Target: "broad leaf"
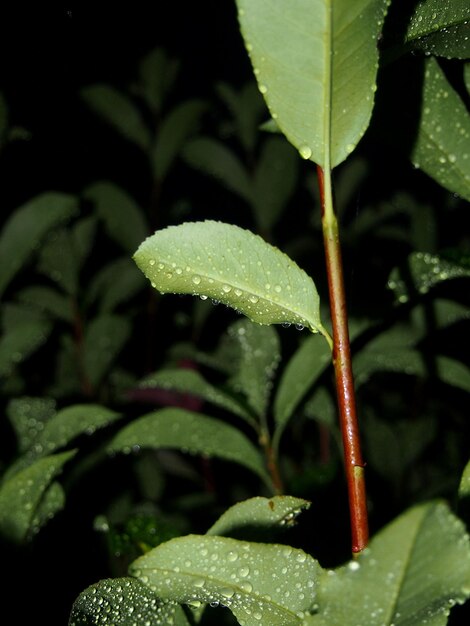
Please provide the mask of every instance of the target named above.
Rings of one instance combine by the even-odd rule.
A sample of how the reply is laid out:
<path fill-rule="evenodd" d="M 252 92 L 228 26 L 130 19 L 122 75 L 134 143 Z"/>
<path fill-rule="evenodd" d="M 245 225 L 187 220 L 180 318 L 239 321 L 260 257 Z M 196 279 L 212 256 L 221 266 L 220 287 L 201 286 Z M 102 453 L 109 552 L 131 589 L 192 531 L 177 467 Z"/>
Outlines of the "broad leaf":
<path fill-rule="evenodd" d="M 17 299 L 22 303 L 46 313 L 50 315 L 54 318 L 63 320 L 69 323 L 73 322 L 73 305 L 69 297 L 58 291 L 55 288 L 51 287 L 37 285 L 26 287 L 16 294 Z"/>
<path fill-rule="evenodd" d="M 354 149 L 368 126 L 372 111 L 378 60 L 377 43 L 387 6 L 387 0 L 292 0 L 288 2 L 260 0 L 237 0 L 241 28 L 259 86 L 273 117 L 281 130 L 304 158 L 312 160 L 323 168 L 333 168 L 344 160 Z"/>
<path fill-rule="evenodd" d="M 145 151 L 149 148 L 151 139 L 150 132 L 146 126 L 139 110 L 131 99 L 113 87 L 105 84 L 97 84 L 86 87 L 81 90 L 81 96 L 91 109 L 117 130 L 122 136 L 131 141 Z"/>
<path fill-rule="evenodd" d="M 59 193 L 48 192 L 38 196 L 14 211 L 4 225 L 0 238 L 0 295 L 17 272 L 23 266 L 46 233 L 58 225 L 68 220 L 77 213 L 77 200 L 71 196 Z"/>
<path fill-rule="evenodd" d="M 406 34 L 406 42 L 416 48 L 431 54 L 448 58 L 455 58 L 466 59 L 470 57 L 469 16 L 469 9 L 467 0 L 452 0 L 452 2 L 442 2 L 442 0 L 420 0 L 413 11 Z"/>
<path fill-rule="evenodd" d="M 248 538 L 243 534 L 251 531 L 255 528 L 268 531 L 273 528 L 290 526 L 294 524 L 297 517 L 302 511 L 310 508 L 310 502 L 302 499 L 290 496 L 275 496 L 269 499 L 262 497 L 255 497 L 236 504 L 229 508 L 205 534 L 210 535 L 239 537 Z"/>
<path fill-rule="evenodd" d="M 262 326 L 256 326 L 242 319 L 232 325 L 228 330 L 228 336 L 239 346 L 238 354 L 234 363 L 234 373 L 227 382 L 233 390 L 244 395 L 249 405 L 258 417 L 265 417 L 272 386 L 272 382 L 281 358 L 279 338 L 276 332 L 273 328 Z"/>
<path fill-rule="evenodd" d="M 207 110 L 207 105 L 204 101 L 193 99 L 182 103 L 172 110 L 162 122 L 158 130 L 154 146 L 151 153 L 152 165 L 155 178 L 160 181 L 164 180 L 186 141 L 199 127 L 202 115 Z"/>
<path fill-rule="evenodd" d="M 192 167 L 215 178 L 228 189 L 250 203 L 252 199 L 252 195 L 251 182 L 247 170 L 234 153 L 222 143 L 214 139 L 207 137 L 199 137 L 187 143 L 184 148 L 183 152 L 183 156 L 186 162 Z"/>
<path fill-rule="evenodd" d="M 166 408 L 145 415 L 135 420 L 125 427 L 111 440 L 108 449 L 111 453 L 119 452 L 130 453 L 133 449 L 146 448 L 175 448 L 191 454 L 217 458 L 237 463 L 251 470 L 263 479 L 271 487 L 271 482 L 266 472 L 262 456 L 249 439 L 233 426 L 207 416 L 177 408 Z"/>
<path fill-rule="evenodd" d="M 61 471 L 63 466 L 76 452 L 70 451 L 60 454 L 44 457 L 16 474 L 3 483 L 0 488 L 0 532 L 7 538 L 15 542 L 22 542 L 39 530 L 37 522 L 44 521 L 44 498 L 48 499 L 49 512 L 57 512 L 56 502 L 52 500 L 50 496 L 46 496 L 47 491 L 54 477 Z"/>
<path fill-rule="evenodd" d="M 285 323 L 295 323 L 307 326 L 313 332 L 325 332 L 320 321 L 318 293 L 312 279 L 287 256 L 254 234 L 239 227 L 212 221 L 181 224 L 158 231 L 142 243 L 134 257 L 137 264 L 158 291 L 165 293 L 183 293 L 212 298 L 238 310 L 254 321 L 262 324 Z"/>
<path fill-rule="evenodd" d="M 438 502 L 418 506 L 408 511 L 379 533 L 371 542 L 370 546 L 358 559 L 335 571 L 326 572 L 318 588 L 317 606 L 318 614 L 307 619 L 306 626 L 374 626 L 378 624 L 402 626 L 445 626 L 452 605 L 464 602 L 470 595 L 470 543 L 462 522 L 451 513 L 446 504 Z"/>
<path fill-rule="evenodd" d="M 127 577 L 102 580 L 84 590 L 74 602 L 68 624 L 70 626 L 109 626 L 110 622 L 114 626 L 169 626 L 190 626 L 181 607 L 173 603 L 161 601 L 156 596 L 146 585 L 134 578 Z"/>
<path fill-rule="evenodd" d="M 86 330 L 83 347 L 83 365 L 87 378 L 93 387 L 99 384 L 111 366 L 129 338 L 131 331 L 130 322 L 122 316 L 108 314 L 104 314 L 92 320 Z"/>
<path fill-rule="evenodd" d="M 162 369 L 153 374 L 146 376 L 139 384 L 139 388 L 161 388 L 182 393 L 187 393 L 198 397 L 214 405 L 224 409 L 242 418 L 251 424 L 255 424 L 252 414 L 248 411 L 230 395 L 222 390 L 212 385 L 203 378 L 200 373 L 191 369 L 172 368 L 174 369 Z"/>
<path fill-rule="evenodd" d="M 245 542 L 223 537 L 190 535 L 162 544 L 134 562 L 131 567 L 130 573 L 149 585 L 160 598 L 196 606 L 204 603 L 220 604 L 228 608 L 244 626 L 257 626 L 262 623 L 271 626 L 301 626 L 303 618 L 314 602 L 316 585 L 320 572 L 318 563 L 304 552 L 287 546 Z M 295 593 L 291 588 L 295 580 Z"/>
<path fill-rule="evenodd" d="M 314 337 L 308 337 L 303 342 L 288 363 L 284 370 L 277 389 L 274 401 L 274 416 L 276 427 L 274 438 L 274 445 L 278 447 L 281 436 L 287 423 L 298 405 L 310 388 L 331 362 L 331 351 L 326 343 Z"/>
<path fill-rule="evenodd" d="M 424 171 L 441 185 L 465 199 L 470 200 L 470 117 L 466 106 L 449 82 L 435 59 L 431 58 L 426 60 L 422 105 L 422 114 L 418 130 L 417 138 L 411 156 L 413 164 Z"/>
<path fill-rule="evenodd" d="M 95 183 L 87 188 L 84 193 L 84 197 L 94 202 L 97 213 L 103 222 L 108 235 L 127 252 L 132 252 L 147 234 L 147 228 L 143 211 L 132 196 L 112 182 L 103 181 Z"/>

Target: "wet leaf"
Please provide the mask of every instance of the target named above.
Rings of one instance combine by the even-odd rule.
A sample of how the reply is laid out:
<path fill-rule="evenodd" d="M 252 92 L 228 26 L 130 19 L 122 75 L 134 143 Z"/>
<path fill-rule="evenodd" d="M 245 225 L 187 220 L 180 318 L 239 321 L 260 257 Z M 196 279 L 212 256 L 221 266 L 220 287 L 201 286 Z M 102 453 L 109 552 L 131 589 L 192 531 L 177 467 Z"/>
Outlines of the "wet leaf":
<path fill-rule="evenodd" d="M 14 211 L 5 224 L 0 236 L 0 296 L 15 275 L 26 262 L 33 251 L 47 233 L 60 224 L 68 220 L 78 212 L 77 202 L 74 197 L 64 194 L 52 192 L 47 192 L 34 198 Z"/>
<path fill-rule="evenodd" d="M 233 373 L 227 383 L 234 391 L 245 396 L 249 405 L 258 417 L 262 417 L 266 414 L 274 377 L 281 359 L 279 337 L 274 328 L 254 325 L 243 319 L 229 326 L 228 335 L 239 348 L 233 364 Z"/>
<path fill-rule="evenodd" d="M 222 390 L 212 385 L 203 378 L 200 373 L 191 369 L 172 368 L 174 369 L 163 369 L 144 378 L 139 384 L 139 388 L 161 388 L 167 390 L 176 391 L 180 393 L 188 393 L 198 397 L 214 405 L 224 409 L 240 417 L 253 425 L 254 421 L 252 414 L 248 411 L 230 395 Z"/>
<path fill-rule="evenodd" d="M 162 601 L 146 586 L 134 578 L 127 577 L 102 580 L 84 590 L 74 602 L 68 624 L 70 626 L 132 626 L 190 626 L 182 609 L 174 603 Z"/>
<path fill-rule="evenodd" d="M 289 361 L 282 374 L 276 393 L 274 401 L 274 416 L 276 427 L 274 438 L 274 446 L 278 446 L 283 431 L 288 421 L 292 416 L 295 409 L 318 378 L 325 370 L 331 362 L 331 352 L 327 344 L 313 336 L 305 339 Z"/>
<path fill-rule="evenodd" d="M 301 626 L 303 617 L 313 604 L 320 568 L 316 561 L 302 551 L 285 545 L 252 543 L 223 537 L 190 535 L 172 540 L 159 546 L 134 562 L 131 566 L 130 573 L 152 588 L 159 597 L 196 607 L 206 602 L 227 607 L 244 626 L 257 626 L 262 623 L 271 626 Z M 294 580 L 295 591 L 291 589 Z"/>
<path fill-rule="evenodd" d="M 181 224 L 158 231 L 142 243 L 134 257 L 137 264 L 158 291 L 165 293 L 182 293 L 210 297 L 242 312 L 253 321 L 263 324 L 269 324 L 290 322 L 305 325 L 313 332 L 324 331 L 320 321 L 319 308 L 319 298 L 313 281 L 290 258 L 254 234 L 239 227 L 212 221 Z"/>
<path fill-rule="evenodd" d="M 304 158 L 310 159 L 324 168 L 333 168 L 344 160 L 353 150 L 366 130 L 372 113 L 378 59 L 377 44 L 387 6 L 386 0 L 298 0 L 282 3 L 265 1 L 237 0 L 241 29 L 260 90 L 277 125 Z"/>
<path fill-rule="evenodd" d="M 445 75 L 435 59 L 431 58 L 426 60 L 422 105 L 422 114 L 418 130 L 416 142 L 413 149 L 411 158 L 414 165 L 424 171 L 442 186 L 470 201 L 470 119 L 467 108 L 464 103 L 448 81 Z"/>
<path fill-rule="evenodd" d="M 214 457 L 239 464 L 251 470 L 260 477 L 271 487 L 271 482 L 266 472 L 262 456 L 248 438 L 237 429 L 219 420 L 200 414 L 177 408 L 166 408 L 145 415 L 135 420 L 121 430 L 111 441 L 107 450 L 112 453 L 119 452 L 130 453 L 133 449 L 146 448 L 158 449 L 163 448 L 174 448 L 195 455 L 202 455 L 208 457 Z"/>
<path fill-rule="evenodd" d="M 46 497 L 46 492 L 55 476 L 59 473 L 66 462 L 75 455 L 75 451 L 68 451 L 63 453 L 42 458 L 3 482 L 0 488 L 0 532 L 8 539 L 14 542 L 23 542 L 38 530 L 34 523 L 39 519 L 45 520 L 43 498 L 48 497 L 48 508 L 54 512 L 58 511 L 56 502 L 51 500 L 50 495 Z M 53 496 L 57 498 L 57 490 Z"/>
<path fill-rule="evenodd" d="M 56 403 L 54 399 L 50 398 L 22 397 L 11 399 L 8 404 L 6 411 L 7 416 L 14 429 L 18 442 L 19 451 L 22 453 L 31 448 L 34 442 L 42 431 L 47 420 L 53 416 L 55 412 Z"/>
<path fill-rule="evenodd" d="M 284 527 L 293 525 L 299 514 L 310 507 L 310 502 L 303 499 L 290 496 L 275 496 L 271 498 L 255 497 L 235 504 L 226 511 L 207 532 L 206 535 L 231 536 L 242 537 L 244 531 L 249 531 L 254 527 L 267 530 L 277 527 Z"/>
<path fill-rule="evenodd" d="M 318 614 L 308 618 L 305 626 L 343 626 L 348 625 L 375 626 L 379 624 L 417 626 L 428 624 L 435 626 L 445 626 L 452 606 L 463 603 L 470 595 L 470 543 L 462 522 L 452 514 L 447 505 L 440 501 L 417 506 L 403 514 L 373 538 L 369 548 L 356 560 L 334 571 L 325 572 L 319 586 L 317 600 Z"/>
<path fill-rule="evenodd" d="M 140 111 L 131 99 L 110 85 L 102 84 L 95 84 L 81 89 L 81 96 L 90 108 L 109 124 L 113 127 L 124 137 L 138 146 L 145 151 L 149 148 L 151 140 L 150 132 L 145 124 Z"/>
<path fill-rule="evenodd" d="M 470 57 L 470 46 L 469 9 L 467 0 L 454 0 L 446 2 L 439 0 L 420 0 L 415 7 L 409 23 L 406 35 L 406 42 L 419 49 L 431 54 L 448 58 L 455 58 L 466 59 Z"/>

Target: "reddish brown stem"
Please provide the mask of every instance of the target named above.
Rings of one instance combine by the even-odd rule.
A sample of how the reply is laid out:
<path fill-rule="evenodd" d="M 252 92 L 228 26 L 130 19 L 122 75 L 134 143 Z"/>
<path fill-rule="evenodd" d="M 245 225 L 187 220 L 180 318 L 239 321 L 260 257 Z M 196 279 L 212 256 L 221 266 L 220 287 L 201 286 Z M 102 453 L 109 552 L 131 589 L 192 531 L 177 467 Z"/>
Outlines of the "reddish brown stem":
<path fill-rule="evenodd" d="M 323 169 L 318 166 L 317 170 L 322 204 L 322 222 L 333 332 L 333 361 L 335 373 L 338 405 L 343 444 L 343 449 L 351 519 L 352 549 L 353 554 L 359 553 L 368 545 L 368 522 L 364 473 L 364 464 L 361 453 L 360 438 L 356 410 L 355 394 L 352 369 L 342 260 L 337 219 L 332 206 L 330 180 L 325 186 L 325 177 Z M 328 200 L 325 194 L 330 194 Z"/>

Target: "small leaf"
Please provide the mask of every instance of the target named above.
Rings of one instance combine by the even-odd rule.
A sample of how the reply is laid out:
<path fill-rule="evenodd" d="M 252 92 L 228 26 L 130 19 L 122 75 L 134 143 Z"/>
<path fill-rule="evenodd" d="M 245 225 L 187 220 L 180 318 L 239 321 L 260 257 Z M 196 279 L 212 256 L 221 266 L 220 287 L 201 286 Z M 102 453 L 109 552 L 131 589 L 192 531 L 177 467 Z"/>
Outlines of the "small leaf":
<path fill-rule="evenodd" d="M 269 499 L 262 497 L 255 497 L 231 506 L 205 534 L 222 536 L 243 537 L 244 533 L 249 532 L 254 528 L 267 530 L 277 527 L 284 527 L 293 525 L 299 514 L 310 507 L 310 502 L 290 496 L 275 496 Z"/>
<path fill-rule="evenodd" d="M 417 252 L 411 254 L 407 260 L 406 267 L 393 269 L 388 282 L 388 287 L 393 290 L 395 296 L 399 302 L 406 302 L 415 291 L 425 295 L 430 289 L 442 282 L 453 279 L 470 277 L 470 267 L 460 263 L 448 260 L 441 256 L 428 253 Z"/>
<path fill-rule="evenodd" d="M 99 384 L 111 366 L 129 338 L 131 331 L 130 323 L 127 319 L 121 316 L 108 314 L 104 314 L 97 317 L 91 321 L 86 330 L 83 347 L 83 364 L 85 372 L 90 382 L 93 387 Z"/>
<path fill-rule="evenodd" d="M 143 120 L 141 113 L 131 99 L 113 87 L 105 84 L 97 84 L 86 87 L 81 90 L 81 96 L 91 109 L 117 130 L 122 136 L 131 141 L 145 151 L 149 148 L 151 140 L 150 133 Z"/>
<path fill-rule="evenodd" d="M 327 344 L 322 341 L 317 341 L 315 337 L 307 337 L 290 360 L 284 370 L 277 389 L 274 402 L 274 416 L 276 427 L 273 444 L 277 447 L 281 436 L 287 423 L 296 408 L 307 392 L 318 378 L 325 370 L 331 362 L 331 352 Z"/>
<path fill-rule="evenodd" d="M 348 625 L 375 626 L 379 624 L 417 626 L 428 624 L 435 626 L 445 626 L 452 605 L 463 603 L 470 595 L 470 545 L 469 538 L 461 521 L 453 515 L 446 504 L 438 502 L 418 506 L 406 512 L 378 534 L 371 542 L 370 546 L 358 559 L 335 571 L 326 572 L 319 586 L 317 599 L 318 615 L 308 617 L 307 626 L 343 626 Z"/>
<path fill-rule="evenodd" d="M 367 128 L 373 107 L 373 98 L 378 61 L 377 40 L 381 30 L 388 2 L 384 0 L 336 0 L 333 7 L 331 0 L 291 0 L 287 3 L 274 3 L 263 0 L 237 0 L 241 29 L 260 89 L 278 126 L 303 157 L 312 160 L 323 168 L 333 168 L 344 160 L 355 147 Z"/>
<path fill-rule="evenodd" d="M 144 57 L 141 62 L 139 68 L 139 82 L 135 90 L 139 94 L 144 98 L 151 111 L 157 116 L 160 112 L 167 96 L 173 86 L 181 64 L 178 60 L 170 58 L 165 50 L 161 48 L 156 48 Z"/>
<path fill-rule="evenodd" d="M 246 320 L 241 320 L 232 324 L 228 330 L 228 334 L 239 347 L 233 374 L 227 383 L 235 392 L 243 394 L 247 399 L 249 405 L 258 417 L 265 417 L 272 387 L 272 381 L 276 372 L 281 359 L 279 337 L 273 328 L 253 325 Z"/>
<path fill-rule="evenodd" d="M 270 137 L 264 144 L 259 161 L 256 168 L 253 181 L 253 203 L 257 222 L 261 231 L 269 230 L 276 224 L 282 212 L 286 207 L 296 187 L 298 175 L 298 160 L 297 155 L 290 145 L 282 137 Z"/>
<path fill-rule="evenodd" d="M 462 475 L 459 487 L 459 498 L 461 499 L 466 498 L 470 498 L 470 460 L 465 467 Z"/>
<path fill-rule="evenodd" d="M 422 113 L 416 141 L 413 149 L 411 158 L 414 165 L 422 170 L 442 186 L 470 201 L 470 118 L 465 104 L 450 84 L 435 59 L 431 58 L 426 60 L 422 105 Z"/>
<path fill-rule="evenodd" d="M 22 303 L 39 310 L 52 316 L 53 318 L 60 319 L 69 323 L 73 322 L 73 311 L 71 299 L 55 289 L 55 288 L 37 285 L 24 288 L 16 294 L 17 299 Z"/>
<path fill-rule="evenodd" d="M 313 332 L 325 332 L 320 321 L 318 294 L 312 279 L 287 256 L 254 234 L 239 227 L 211 221 L 180 224 L 158 231 L 142 243 L 134 257 L 137 264 L 158 291 L 165 293 L 183 293 L 211 297 L 242 312 L 253 321 L 263 324 L 284 323 L 297 323 L 308 327 Z"/>
<path fill-rule="evenodd" d="M 53 398 L 47 398 L 23 397 L 10 400 L 7 406 L 6 413 L 14 429 L 18 441 L 19 451 L 22 453 L 26 452 L 33 444 L 44 427 L 45 423 L 55 412 L 56 401 Z"/>
<path fill-rule="evenodd" d="M 166 408 L 145 415 L 132 422 L 121 430 L 111 441 L 108 447 L 109 452 L 131 452 L 133 447 L 154 448 L 175 448 L 192 454 L 218 458 L 237 463 L 249 469 L 258 475 L 271 487 L 271 482 L 266 472 L 261 454 L 254 446 L 239 430 L 228 424 L 204 415 L 177 408 Z"/>
<path fill-rule="evenodd" d="M 436 363 L 438 375 L 441 381 L 468 392 L 470 392 L 470 369 L 466 365 L 455 359 L 444 356 L 438 356 L 436 359 Z"/>
<path fill-rule="evenodd" d="M 87 304 L 93 303 L 98 300 L 100 313 L 111 313 L 121 304 L 128 301 L 140 291 L 144 289 L 147 284 L 142 274 L 135 265 L 130 258 L 126 256 L 112 260 L 96 273 L 92 279 L 88 288 L 87 297 Z"/>
<path fill-rule="evenodd" d="M 94 215 L 78 220 L 73 226 L 72 233 L 73 243 L 79 266 L 82 267 L 86 260 L 91 255 L 96 234 L 97 219 Z"/>
<path fill-rule="evenodd" d="M 25 360 L 40 347 L 45 343 L 52 329 L 51 323 L 45 319 L 39 319 L 28 321 L 23 321 L 12 328 L 6 329 L 0 340 L 0 377 L 4 377 L 9 376 L 16 366 Z"/>
<path fill-rule="evenodd" d="M 184 148 L 183 153 L 184 160 L 192 167 L 215 178 L 229 190 L 235 193 L 250 204 L 252 197 L 251 181 L 246 169 L 235 154 L 222 143 L 214 139 L 207 137 L 199 137 L 187 143 Z"/>
<path fill-rule="evenodd" d="M 221 537 L 188 535 L 162 544 L 131 564 L 130 573 L 149 585 L 159 597 L 172 601 L 198 606 L 204 603 L 220 604 L 229 608 L 238 620 L 246 626 L 257 626 L 261 624 L 272 626 L 301 626 L 303 617 L 313 604 L 320 568 L 316 561 L 304 552 L 284 545 L 253 543 Z M 293 580 L 297 589 L 292 593 Z"/>
<path fill-rule="evenodd" d="M 15 542 L 22 542 L 38 530 L 33 523 L 42 504 L 46 491 L 54 477 L 61 471 L 64 464 L 75 455 L 75 451 L 68 451 L 63 453 L 43 458 L 19 472 L 1 485 L 0 490 L 0 532 L 8 539 Z"/>
<path fill-rule="evenodd" d="M 72 233 L 65 229 L 61 229 L 49 234 L 40 251 L 39 256 L 38 270 L 47 276 L 61 287 L 68 294 L 76 297 L 78 289 L 80 264 L 79 257 L 75 250 L 74 241 Z"/>
<path fill-rule="evenodd" d="M 17 272 L 24 264 L 40 242 L 44 235 L 58 225 L 68 220 L 77 213 L 78 208 L 76 199 L 71 196 L 58 193 L 48 192 L 34 198 L 24 205 L 15 210 L 5 223 L 0 238 L 0 295 Z"/>
<path fill-rule="evenodd" d="M 74 602 L 68 624 L 70 626 L 109 626 L 111 621 L 113 626 L 167 626 L 171 624 L 175 626 L 189 626 L 183 610 L 174 603 L 162 601 L 146 586 L 135 578 L 126 577 L 102 580 L 84 590 Z"/>
<path fill-rule="evenodd" d="M 466 59 L 470 57 L 470 41 L 468 24 L 469 16 L 468 4 L 467 0 L 453 0 L 447 3 L 440 0 L 420 0 L 415 7 L 409 23 L 406 35 L 406 42 L 411 44 L 413 48 L 421 49 L 431 54 L 448 58 Z"/>
<path fill-rule="evenodd" d="M 95 205 L 98 216 L 103 222 L 108 235 L 127 252 L 132 252 L 148 233 L 143 210 L 137 203 L 134 198 L 118 186 L 110 182 L 102 181 L 87 187 L 84 193 L 84 197 L 92 201 Z"/>
<path fill-rule="evenodd" d="M 165 118 L 160 125 L 152 152 L 151 156 L 153 169 L 155 178 L 160 181 L 164 180 L 173 164 L 181 149 L 192 133 L 197 132 L 203 113 L 207 110 L 207 105 L 204 101 L 194 99 L 183 102 L 173 109 Z"/>
<path fill-rule="evenodd" d="M 191 369 L 163 369 L 146 377 L 139 383 L 139 387 L 144 389 L 151 388 L 162 388 L 166 390 L 176 391 L 180 393 L 188 393 L 203 399 L 212 404 L 228 411 L 240 417 L 253 425 L 255 423 L 252 415 L 238 402 L 230 395 L 224 392 L 223 390 L 213 386 L 204 379 L 199 372 Z"/>

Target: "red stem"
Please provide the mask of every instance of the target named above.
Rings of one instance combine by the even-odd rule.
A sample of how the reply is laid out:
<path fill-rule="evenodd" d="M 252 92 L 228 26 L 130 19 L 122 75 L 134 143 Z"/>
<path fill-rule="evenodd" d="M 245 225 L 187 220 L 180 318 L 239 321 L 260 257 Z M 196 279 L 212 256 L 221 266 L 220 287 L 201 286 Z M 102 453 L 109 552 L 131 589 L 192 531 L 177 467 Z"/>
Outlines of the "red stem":
<path fill-rule="evenodd" d="M 352 371 L 350 346 L 342 261 L 337 220 L 335 213 L 325 216 L 325 183 L 323 170 L 318 165 L 317 170 L 322 206 L 322 221 L 333 333 L 333 361 L 335 373 L 338 405 L 343 444 L 343 449 L 351 519 L 352 550 L 353 554 L 359 553 L 368 545 L 368 522 L 364 473 L 364 462 L 362 458 L 356 408 L 354 384 Z"/>

